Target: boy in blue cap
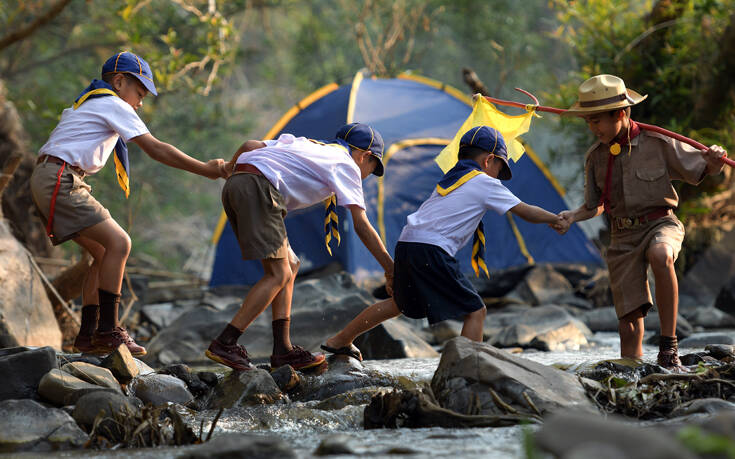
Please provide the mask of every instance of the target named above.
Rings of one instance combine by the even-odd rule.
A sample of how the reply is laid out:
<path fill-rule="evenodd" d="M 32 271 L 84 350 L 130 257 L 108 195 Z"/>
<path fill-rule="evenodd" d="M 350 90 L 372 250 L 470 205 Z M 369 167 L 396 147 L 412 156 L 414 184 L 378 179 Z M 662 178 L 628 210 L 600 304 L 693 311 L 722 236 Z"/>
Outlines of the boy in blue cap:
<path fill-rule="evenodd" d="M 151 157 L 159 162 L 213 179 L 227 176 L 226 165 L 223 159 L 215 159 L 204 163 L 187 155 L 173 146 L 156 139 L 136 113 L 148 92 L 157 95 L 150 67 L 142 58 L 130 52 L 120 52 L 109 58 L 102 67 L 101 80 L 95 79 L 77 98 L 72 107 L 63 110 L 60 121 L 39 153 L 38 161 L 30 180 L 33 199 L 46 225 L 47 233 L 54 246 L 71 239 L 92 254 L 93 261 L 83 284 L 83 304 L 80 331 L 74 342 L 75 349 L 80 352 L 106 354 L 124 343 L 135 357 L 147 352 L 131 338 L 119 322 L 118 309 L 124 268 L 131 248 L 130 237 L 111 217 L 109 212 L 91 194 L 91 187 L 83 181 L 85 176 L 98 172 L 105 164 L 113 151 L 118 181 L 127 197 L 129 193 L 129 163 L 126 142 L 133 141 Z"/>
<path fill-rule="evenodd" d="M 482 219 L 486 211 L 491 209 L 501 214 L 509 211 L 532 223 L 548 223 L 560 232 L 565 230 L 563 219 L 541 208 L 523 203 L 500 182 L 512 178 L 504 139 L 498 131 L 488 126 L 477 126 L 468 131 L 461 137 L 457 164 L 442 177 L 433 193 L 416 212 L 408 216 L 395 250 L 395 279 L 393 285 L 393 297 L 374 304 L 363 311 L 342 330 L 320 347 L 329 353 L 348 355 L 362 360 L 360 352 L 352 343 L 356 337 L 384 321 L 402 314 L 415 319 L 427 317 L 431 324 L 453 318 L 464 318 L 461 335 L 476 341 L 482 341 L 486 309 L 482 299 L 460 269 L 454 254 L 474 236 L 472 263 L 477 275 L 482 268 L 487 273 L 484 261 L 485 241 Z"/>
<path fill-rule="evenodd" d="M 284 133 L 277 140 L 247 141 L 237 151 L 231 161 L 234 171 L 225 184 L 222 193 L 223 206 L 240 246 L 243 259 L 256 259 L 261 261 L 265 272 L 263 277 L 250 289 L 240 309 L 218 337 L 212 341 L 205 353 L 212 360 L 238 370 L 248 370 L 253 368 L 245 348 L 237 343 L 244 330 L 272 303 L 273 352 L 270 360 L 273 369 L 289 363 L 296 370 L 316 367 L 324 361 L 324 355 L 312 353 L 290 342 L 290 313 L 294 281 L 299 267 L 299 260 L 290 247 L 283 219 L 288 211 L 304 208 L 329 199 L 331 209 L 335 202 L 351 211 L 355 231 L 367 248 L 384 269 L 389 285 L 393 270 L 393 261 L 366 215 L 362 181 L 371 174 L 382 176 L 384 172 L 382 160 L 383 140 L 379 133 L 366 124 L 354 123 L 341 127 L 333 141 L 321 142 Z M 337 222 L 327 215 L 327 248 L 332 235 L 338 237 Z"/>

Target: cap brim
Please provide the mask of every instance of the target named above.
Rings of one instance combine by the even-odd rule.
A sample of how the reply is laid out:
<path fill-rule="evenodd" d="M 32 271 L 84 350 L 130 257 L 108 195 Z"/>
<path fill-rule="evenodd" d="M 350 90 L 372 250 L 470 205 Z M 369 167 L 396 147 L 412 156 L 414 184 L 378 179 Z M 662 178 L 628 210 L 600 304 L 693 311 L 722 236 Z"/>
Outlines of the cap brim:
<path fill-rule="evenodd" d="M 155 86 L 153 82 L 147 78 L 141 75 L 135 74 L 137 73 L 127 72 L 131 75 L 135 76 L 143 85 L 149 92 L 155 96 L 158 96 L 157 91 Z"/>
<path fill-rule="evenodd" d="M 647 95 L 642 95 L 628 88 L 627 92 L 632 101 L 625 100 L 603 106 L 591 107 L 582 107 L 578 101 L 565 111 L 560 114 L 563 116 L 585 116 L 608 112 L 615 110 L 624 109 L 638 104 L 647 98 Z"/>
<path fill-rule="evenodd" d="M 384 165 L 381 158 L 373 154 L 372 156 L 377 159 L 378 163 L 375 168 L 373 172 L 373 175 L 375 175 L 381 178 L 384 174 Z"/>
<path fill-rule="evenodd" d="M 500 159 L 504 162 L 504 166 L 499 173 L 498 179 L 503 181 L 512 179 L 512 172 L 511 170 L 507 159 L 503 157 L 499 156 L 496 155 L 495 157 Z"/>

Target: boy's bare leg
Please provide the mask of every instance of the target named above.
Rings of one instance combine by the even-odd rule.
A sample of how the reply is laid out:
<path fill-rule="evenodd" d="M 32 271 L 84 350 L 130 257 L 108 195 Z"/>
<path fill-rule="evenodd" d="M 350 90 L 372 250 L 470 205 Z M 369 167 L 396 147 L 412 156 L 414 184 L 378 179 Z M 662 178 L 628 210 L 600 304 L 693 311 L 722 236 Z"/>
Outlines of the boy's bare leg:
<path fill-rule="evenodd" d="M 358 336 L 373 328 L 379 324 L 391 318 L 395 317 L 402 314 L 391 297 L 380 302 L 374 304 L 365 309 L 342 329 L 342 330 L 325 342 L 326 345 L 333 348 L 339 348 L 351 345 L 354 339 Z"/>
<path fill-rule="evenodd" d="M 125 265 L 131 249 L 131 243 L 130 238 L 126 232 L 111 218 L 80 231 L 81 238 L 76 238 L 83 240 L 88 239 L 102 246 L 105 250 L 99 265 L 98 288 L 116 294 L 120 294 Z"/>
<path fill-rule="evenodd" d="M 676 336 L 676 323 L 678 311 L 678 283 L 674 267 L 673 250 L 668 244 L 660 243 L 652 246 L 647 250 L 646 254 L 654 275 L 656 286 L 655 290 L 656 298 L 656 302 L 659 314 L 661 329 L 661 335 L 671 337 Z"/>
<path fill-rule="evenodd" d="M 79 236 L 72 239 L 92 256 L 93 260 L 83 282 L 82 297 L 82 301 L 84 305 L 93 304 L 99 305 L 99 293 L 98 295 L 100 266 L 105 253 L 104 247 L 93 240 L 83 236 Z"/>
<path fill-rule="evenodd" d="M 486 307 L 484 307 L 466 315 L 464 319 L 464 324 L 461 333 L 461 335 L 474 341 L 481 342 L 483 341 L 483 336 L 484 324 L 486 313 Z"/>
<path fill-rule="evenodd" d="M 290 318 L 294 285 L 298 270 L 300 266 L 300 261 L 289 247 L 289 264 L 291 272 L 291 276 L 284 288 L 280 290 L 273 300 L 271 309 L 272 315 L 273 343 L 273 355 L 280 355 L 288 353 L 293 347 L 290 338 Z"/>
<path fill-rule="evenodd" d="M 230 323 L 242 332 L 261 314 L 274 299 L 279 292 L 286 287 L 292 276 L 288 258 L 280 258 L 278 259 L 267 259 L 261 260 L 265 273 L 263 277 L 254 285 L 248 293 L 242 305 Z"/>
<path fill-rule="evenodd" d="M 621 353 L 621 357 L 638 359 L 642 358 L 643 353 L 642 348 L 642 343 L 644 332 L 644 319 L 640 309 L 636 310 L 619 319 L 619 330 Z"/>

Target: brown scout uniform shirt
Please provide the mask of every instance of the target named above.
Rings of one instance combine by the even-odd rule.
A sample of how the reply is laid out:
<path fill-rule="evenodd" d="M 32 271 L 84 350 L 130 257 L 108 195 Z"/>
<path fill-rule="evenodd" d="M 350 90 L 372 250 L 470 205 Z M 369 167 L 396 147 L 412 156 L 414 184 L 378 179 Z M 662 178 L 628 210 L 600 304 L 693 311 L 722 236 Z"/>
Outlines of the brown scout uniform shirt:
<path fill-rule="evenodd" d="M 703 178 L 707 163 L 696 148 L 667 136 L 642 129 L 640 134 L 631 140 L 631 151 L 628 155 L 628 145 L 622 145 L 620 154 L 614 159 L 609 196 L 611 217 L 637 217 L 644 216 L 661 207 L 677 208 L 678 204 L 678 196 L 670 181 L 681 180 L 697 185 Z M 605 185 L 609 151 L 609 146 L 598 141 L 590 149 L 587 154 L 585 168 L 585 201 L 587 209 L 595 209 L 599 204 Z"/>

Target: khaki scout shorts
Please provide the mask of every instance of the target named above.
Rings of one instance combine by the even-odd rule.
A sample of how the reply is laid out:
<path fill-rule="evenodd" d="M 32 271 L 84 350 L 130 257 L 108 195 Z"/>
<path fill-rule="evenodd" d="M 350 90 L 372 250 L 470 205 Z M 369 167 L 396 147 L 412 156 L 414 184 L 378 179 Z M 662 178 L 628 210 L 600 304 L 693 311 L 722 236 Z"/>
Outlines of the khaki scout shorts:
<path fill-rule="evenodd" d="M 67 165 L 62 173 L 59 190 L 56 198 L 51 241 L 55 246 L 78 236 L 80 231 L 95 225 L 111 217 L 109 211 L 100 204 L 91 194 L 91 188 L 78 173 L 74 171 Z M 30 180 L 32 197 L 45 225 L 46 224 L 50 208 L 51 198 L 57 182 L 57 174 L 61 165 L 51 162 L 43 162 L 35 167 Z"/>
<path fill-rule="evenodd" d="M 237 173 L 228 178 L 222 190 L 222 202 L 226 214 L 240 246 L 243 259 L 267 259 L 290 258 L 289 254 L 290 250 L 285 225 L 283 220 L 287 212 L 284 198 L 264 176 L 249 173 Z"/>
<path fill-rule="evenodd" d="M 659 243 L 668 244 L 673 250 L 673 256 L 675 261 L 680 251 L 685 232 L 682 223 L 673 214 L 653 221 L 639 228 L 627 230 L 613 231 L 611 238 L 611 242 L 606 255 L 614 304 L 619 319 L 641 307 L 644 317 L 653 305 L 647 274 L 649 264 L 645 252 L 652 246 Z"/>

